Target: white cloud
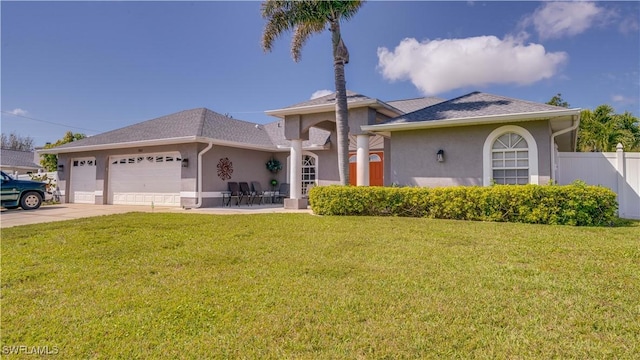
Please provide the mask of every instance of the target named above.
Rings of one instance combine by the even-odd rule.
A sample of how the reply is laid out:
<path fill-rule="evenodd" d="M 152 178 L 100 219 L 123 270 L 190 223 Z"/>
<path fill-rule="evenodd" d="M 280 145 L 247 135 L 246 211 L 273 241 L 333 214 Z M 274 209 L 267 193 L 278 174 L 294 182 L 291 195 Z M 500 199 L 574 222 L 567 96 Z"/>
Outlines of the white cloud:
<path fill-rule="evenodd" d="M 322 90 L 318 90 L 313 93 L 310 98 L 310 99 L 314 99 L 328 95 L 333 93 L 334 91 L 324 89 Z"/>
<path fill-rule="evenodd" d="M 548 53 L 542 45 L 536 44 L 523 45 L 522 41 L 511 37 L 500 39 L 494 36 L 482 36 L 463 39 L 449 39 L 418 42 L 415 38 L 408 38 L 401 41 L 393 52 L 384 47 L 378 48 L 378 66 L 384 78 L 392 81 L 409 80 L 426 95 L 432 95 L 462 87 L 502 83 L 529 84 L 554 76 L 557 72 L 560 65 L 567 61 L 568 56 L 565 52 Z"/>
<path fill-rule="evenodd" d="M 520 25 L 523 27 L 533 26 L 541 39 L 559 38 L 569 36 L 573 36 L 583 32 L 594 25 L 596 21 L 600 23 L 606 22 L 614 13 L 597 6 L 595 3 L 587 2 L 549 2 L 536 9 L 534 13 L 524 18 Z"/>
<path fill-rule="evenodd" d="M 623 95 L 617 94 L 615 94 L 611 96 L 612 101 L 616 103 L 627 104 L 632 104 L 638 102 L 638 100 L 636 98 L 632 97 L 627 97 Z"/>
<path fill-rule="evenodd" d="M 11 114 L 17 116 L 25 116 L 29 113 L 27 111 L 20 108 L 17 108 L 10 111 L 8 112 Z"/>

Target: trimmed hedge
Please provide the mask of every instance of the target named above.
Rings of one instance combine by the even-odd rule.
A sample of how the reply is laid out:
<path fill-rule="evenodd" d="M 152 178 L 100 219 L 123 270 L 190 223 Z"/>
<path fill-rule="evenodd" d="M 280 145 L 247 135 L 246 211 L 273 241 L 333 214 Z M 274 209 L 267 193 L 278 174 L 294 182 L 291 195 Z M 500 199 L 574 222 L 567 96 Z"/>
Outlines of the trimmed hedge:
<path fill-rule="evenodd" d="M 599 226 L 610 225 L 616 218 L 617 205 L 616 194 L 608 188 L 597 186 L 589 186 L 581 182 L 576 182 L 571 185 L 496 185 L 488 187 L 464 186 L 430 188 L 408 187 L 364 187 L 342 186 L 319 186 L 312 189 L 309 195 L 312 210 L 319 215 L 353 215 L 423 217 L 443 219 L 531 223 L 536 224 L 554 224 L 588 226 Z"/>

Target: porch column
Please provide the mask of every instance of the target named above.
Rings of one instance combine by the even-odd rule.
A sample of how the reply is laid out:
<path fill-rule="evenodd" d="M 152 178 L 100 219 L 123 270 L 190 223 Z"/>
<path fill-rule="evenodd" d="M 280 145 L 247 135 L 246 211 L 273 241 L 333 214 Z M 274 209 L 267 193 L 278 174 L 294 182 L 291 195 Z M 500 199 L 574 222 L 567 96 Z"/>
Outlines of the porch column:
<path fill-rule="evenodd" d="M 357 176 L 356 182 L 357 186 L 370 186 L 369 179 L 370 179 L 369 172 L 369 135 L 364 134 L 362 135 L 357 135 Z"/>
<path fill-rule="evenodd" d="M 290 199 L 302 199 L 302 191 L 301 187 L 302 175 L 301 167 L 302 157 L 302 139 L 291 140 L 290 159 L 290 181 L 289 179 L 290 187 Z"/>

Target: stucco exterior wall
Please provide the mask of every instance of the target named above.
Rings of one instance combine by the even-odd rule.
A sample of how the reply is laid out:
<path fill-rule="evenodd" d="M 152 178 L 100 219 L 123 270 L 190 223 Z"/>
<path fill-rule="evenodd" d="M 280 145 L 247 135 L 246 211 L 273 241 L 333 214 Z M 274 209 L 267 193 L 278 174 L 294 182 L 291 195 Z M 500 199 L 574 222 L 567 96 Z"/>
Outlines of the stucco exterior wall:
<path fill-rule="evenodd" d="M 58 154 L 58 164 L 64 165 L 64 170 L 58 173 L 59 178 L 58 183 L 59 189 L 65 189 L 61 198 L 61 202 L 67 202 L 70 189 L 70 182 L 68 181 L 71 173 L 73 159 L 89 157 L 95 157 L 96 163 L 96 189 L 95 204 L 108 204 L 108 178 L 109 156 L 129 155 L 132 154 L 139 156 L 150 154 L 178 151 L 181 157 L 189 159 L 189 167 L 182 167 L 181 174 L 182 179 L 180 191 L 195 191 L 196 179 L 197 145 L 194 143 L 190 144 L 184 144 L 148 147 L 116 149 L 97 151 Z"/>
<path fill-rule="evenodd" d="M 318 168 L 317 183 L 321 186 L 339 184 L 340 182 L 338 168 L 337 139 L 337 135 L 335 131 L 333 131 L 330 136 L 330 141 L 331 145 L 330 149 L 321 151 L 313 151 L 318 157 Z"/>
<path fill-rule="evenodd" d="M 527 129 L 535 139 L 537 144 L 538 158 L 539 184 L 546 184 L 550 178 L 550 132 L 547 119 L 542 121 L 522 122 L 507 124 L 495 124 L 407 131 L 397 131 L 392 133 L 389 149 L 390 157 L 390 172 L 389 180 L 385 179 L 385 185 L 397 184 L 403 186 L 423 186 L 427 187 L 461 185 L 483 185 L 483 150 L 484 142 L 492 131 L 504 125 L 515 125 Z M 444 150 L 445 162 L 438 162 L 436 155 L 439 149 Z"/>
<path fill-rule="evenodd" d="M 228 182 L 247 182 L 250 186 L 252 181 L 256 181 L 261 184 L 262 190 L 267 191 L 271 190 L 270 181 L 275 178 L 279 183 L 286 182 L 286 158 L 289 153 L 276 153 L 219 146 L 214 145 L 213 148 L 203 155 L 203 207 L 221 206 L 222 202 L 221 191 L 228 191 Z M 231 162 L 233 167 L 233 171 L 230 179 L 222 179 L 218 174 L 217 166 L 220 161 L 220 159 L 228 158 Z M 280 161 L 283 166 L 282 170 L 276 174 L 274 174 L 267 170 L 266 165 L 267 161 L 272 157 Z M 196 197 L 188 198 L 183 196 L 182 200 L 185 204 L 182 206 L 193 206 L 196 202 Z M 202 150 L 206 146 L 201 146 Z"/>
<path fill-rule="evenodd" d="M 285 137 L 290 140 L 299 138 L 308 139 L 308 132 L 310 128 L 316 126 L 331 131 L 335 130 L 335 111 L 328 112 L 323 112 L 310 114 L 296 115 L 289 115 L 285 116 Z M 375 109 L 365 107 L 350 109 L 348 112 L 349 130 L 351 135 L 365 134 L 360 129 L 360 125 L 370 125 L 388 118 L 387 116 L 377 113 Z"/>
<path fill-rule="evenodd" d="M 203 169 L 202 202 L 201 206 L 205 207 L 222 206 L 222 191 L 228 191 L 228 181 L 245 182 L 259 181 L 265 191 L 271 190 L 270 183 L 273 178 L 280 183 L 289 182 L 287 176 L 289 152 L 270 152 L 244 149 L 214 145 L 211 149 L 204 154 L 202 163 Z M 58 187 L 63 191 L 61 198 L 61 202 L 67 202 L 70 189 L 70 184 L 69 180 L 73 159 L 91 157 L 96 158 L 96 191 L 95 204 L 107 204 L 109 191 L 108 185 L 109 157 L 114 156 L 135 154 L 136 156 L 157 153 L 179 151 L 182 158 L 188 159 L 190 165 L 181 168 L 181 207 L 195 207 L 197 203 L 197 175 L 198 153 L 206 148 L 207 144 L 201 143 L 188 144 L 120 149 L 62 154 L 58 154 L 58 163 L 64 165 L 64 170 L 59 175 Z M 318 157 L 318 183 L 322 185 L 334 184 L 339 182 L 337 167 L 337 154 L 334 146 L 330 150 L 316 151 L 312 152 Z M 230 179 L 223 180 L 218 175 L 217 166 L 221 158 L 227 158 L 233 163 L 233 171 Z M 266 162 L 272 157 L 280 161 L 283 166 L 282 170 L 275 175 L 266 169 Z M 332 142 L 335 143 L 335 133 L 331 133 Z"/>

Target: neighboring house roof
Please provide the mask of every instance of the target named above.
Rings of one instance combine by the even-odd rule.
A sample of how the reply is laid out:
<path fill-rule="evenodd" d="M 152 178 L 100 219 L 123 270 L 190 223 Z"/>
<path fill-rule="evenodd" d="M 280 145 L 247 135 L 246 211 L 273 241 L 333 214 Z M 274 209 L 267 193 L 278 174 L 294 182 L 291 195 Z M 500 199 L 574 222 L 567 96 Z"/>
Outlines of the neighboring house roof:
<path fill-rule="evenodd" d="M 285 146 L 290 143 L 284 139 L 284 131 L 272 130 L 277 128 L 277 121 L 272 125 L 261 125 L 228 117 L 205 108 L 198 108 L 179 112 L 103 133 L 59 146 L 54 148 L 40 151 L 44 153 L 53 153 L 98 150 L 112 148 L 173 144 L 193 142 L 213 142 L 213 144 L 273 151 L 278 150 L 278 145 Z M 313 133 L 315 144 L 324 145 L 328 142 L 329 132 L 320 130 Z"/>
<path fill-rule="evenodd" d="M 266 114 L 282 118 L 286 115 L 294 115 L 316 113 L 326 111 L 335 111 L 336 93 L 332 93 L 318 98 L 302 102 L 280 109 L 266 111 Z M 403 112 L 385 102 L 348 90 L 346 91 L 347 99 L 347 104 L 348 108 L 369 107 L 373 108 L 386 115 L 392 117 L 402 114 Z"/>
<path fill-rule="evenodd" d="M 37 170 L 42 167 L 34 162 L 34 152 L 30 151 L 22 151 L 6 149 L 0 149 L 0 165 L 4 168 L 11 168 L 31 170 Z"/>
<path fill-rule="evenodd" d="M 484 93 L 480 92 L 474 92 L 390 119 L 381 124 L 375 125 L 361 126 L 364 131 L 382 131 L 407 130 L 430 127 L 455 126 L 496 122 L 517 121 L 524 121 L 548 118 L 561 118 L 580 114 L 580 109 L 571 109 Z"/>
<path fill-rule="evenodd" d="M 440 103 L 445 101 L 445 99 L 434 97 L 423 97 L 421 98 L 407 99 L 390 101 L 386 101 L 386 103 L 400 110 L 404 113 L 409 113 L 430 106 Z"/>

